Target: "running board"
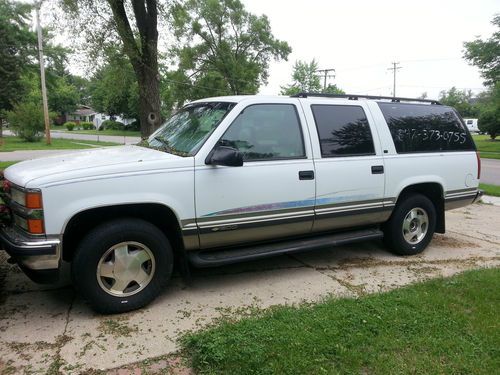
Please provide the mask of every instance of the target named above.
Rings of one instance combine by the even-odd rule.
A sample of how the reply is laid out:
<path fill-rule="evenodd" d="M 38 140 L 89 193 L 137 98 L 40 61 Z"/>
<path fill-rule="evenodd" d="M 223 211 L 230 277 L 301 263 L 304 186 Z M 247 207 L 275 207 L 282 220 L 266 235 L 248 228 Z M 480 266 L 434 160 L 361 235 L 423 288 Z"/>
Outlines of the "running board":
<path fill-rule="evenodd" d="M 355 242 L 379 239 L 383 237 L 382 231 L 378 229 L 373 228 L 369 229 L 357 230 L 352 231 L 286 241 L 239 248 L 216 250 L 205 250 L 188 252 L 188 256 L 192 265 L 201 268 L 212 267 L 259 259 L 289 253 L 316 250 Z"/>

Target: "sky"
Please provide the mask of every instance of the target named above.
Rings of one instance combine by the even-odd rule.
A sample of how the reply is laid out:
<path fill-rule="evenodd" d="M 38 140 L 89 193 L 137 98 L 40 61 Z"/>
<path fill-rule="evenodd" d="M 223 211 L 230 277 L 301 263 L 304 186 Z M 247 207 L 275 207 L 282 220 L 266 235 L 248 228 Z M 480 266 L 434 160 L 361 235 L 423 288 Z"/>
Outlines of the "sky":
<path fill-rule="evenodd" d="M 316 58 L 320 69 L 335 69 L 335 77 L 329 78 L 328 83 L 334 83 L 349 94 L 393 95 L 393 73 L 388 70 L 393 62 L 400 62 L 396 80 L 396 95 L 404 97 L 417 97 L 426 91 L 428 98 L 437 99 L 440 92 L 454 86 L 460 89 L 470 89 L 476 94 L 484 90 L 483 83 L 477 68 L 469 65 L 463 58 L 463 41 L 473 41 L 476 37 L 487 38 L 495 31 L 491 21 L 494 15 L 500 12 L 500 0 L 421 0 L 415 1 L 401 0 L 397 1 L 389 0 L 241 0 L 250 12 L 257 15 L 266 14 L 270 20 L 273 35 L 277 38 L 288 42 L 293 50 L 287 61 L 271 61 L 268 84 L 260 88 L 259 94 L 278 95 L 281 87 L 291 82 L 292 67 L 296 60 L 309 61 Z M 70 72 L 86 76 L 83 60 L 78 61 L 85 56 L 75 56 L 71 63 Z M 55 39 L 63 44 L 72 44 L 74 36 L 61 34 Z M 160 32 L 160 45 L 168 45 L 172 43 L 164 32 Z M 50 23 L 51 8 L 44 5 L 45 14 L 41 17 Z"/>
<path fill-rule="evenodd" d="M 478 70 L 463 59 L 463 42 L 473 40 L 478 36 L 488 38 L 495 29 L 490 23 L 495 13 L 500 13 L 500 0 L 450 1 L 433 0 L 405 1 L 379 0 L 375 1 L 361 0 L 338 1 L 334 0 L 242 0 L 249 11 L 257 15 L 266 14 L 269 18 L 274 36 L 289 43 L 293 50 L 287 61 L 272 62 L 270 66 L 270 76 L 268 84 L 260 89 L 260 94 L 278 94 L 281 86 L 290 82 L 293 64 L 296 60 L 310 61 L 314 58 L 318 61 L 320 69 L 335 68 L 335 78 L 331 78 L 329 83 L 334 83 L 348 93 L 378 95 L 392 95 L 393 75 L 388 69 L 393 61 L 400 63 L 396 79 L 396 95 L 415 97 L 427 92 L 429 98 L 437 98 L 440 91 L 455 87 L 471 90 L 476 94 L 484 89 Z"/>

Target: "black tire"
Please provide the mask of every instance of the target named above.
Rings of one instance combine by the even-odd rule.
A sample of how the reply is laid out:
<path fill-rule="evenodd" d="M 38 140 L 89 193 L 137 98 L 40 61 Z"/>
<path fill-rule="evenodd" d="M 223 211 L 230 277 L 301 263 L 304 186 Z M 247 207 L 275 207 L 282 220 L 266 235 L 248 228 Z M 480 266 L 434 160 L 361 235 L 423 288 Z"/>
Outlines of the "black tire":
<path fill-rule="evenodd" d="M 72 280 L 78 291 L 90 304 L 95 311 L 106 314 L 115 313 L 121 313 L 137 309 L 146 305 L 156 298 L 161 291 L 165 288 L 171 276 L 173 267 L 173 252 L 167 237 L 155 226 L 143 220 L 132 218 L 124 218 L 104 223 L 95 228 L 84 237 L 77 248 L 71 267 Z M 98 280 L 97 272 L 101 257 L 113 247 L 124 242 L 133 242 L 145 246 L 149 250 L 148 255 L 152 255 L 151 260 L 146 261 L 155 266 L 149 269 L 150 278 L 142 289 L 132 295 L 124 296 L 113 295 L 106 291 L 103 282 Z"/>
<path fill-rule="evenodd" d="M 397 204 L 389 220 L 383 227 L 384 233 L 384 241 L 394 254 L 406 256 L 419 254 L 427 247 L 433 236 L 436 224 L 436 210 L 434 204 L 425 196 L 421 194 L 413 194 L 405 197 Z M 407 216 L 413 209 L 420 213 L 424 211 L 428 218 L 428 222 L 426 232 L 422 239 L 417 242 L 417 237 L 414 237 L 415 243 L 409 242 L 403 234 L 403 225 Z M 409 237 L 411 233 L 406 232 Z"/>

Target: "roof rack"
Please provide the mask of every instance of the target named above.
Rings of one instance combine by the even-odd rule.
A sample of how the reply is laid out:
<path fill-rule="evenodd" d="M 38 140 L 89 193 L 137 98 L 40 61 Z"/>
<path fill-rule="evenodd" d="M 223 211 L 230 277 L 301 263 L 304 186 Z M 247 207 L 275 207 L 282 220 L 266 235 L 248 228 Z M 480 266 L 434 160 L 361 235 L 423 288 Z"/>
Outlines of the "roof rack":
<path fill-rule="evenodd" d="M 290 96 L 292 97 L 299 98 L 315 97 L 336 98 L 346 98 L 350 100 L 357 100 L 360 98 L 379 100 L 381 99 L 388 100 L 392 102 L 399 102 L 403 101 L 412 102 L 418 102 L 429 103 L 435 105 L 441 105 L 440 101 L 427 99 L 407 98 L 398 97 L 382 96 L 363 95 L 353 94 L 335 94 L 317 93 L 313 93 L 301 92 Z"/>

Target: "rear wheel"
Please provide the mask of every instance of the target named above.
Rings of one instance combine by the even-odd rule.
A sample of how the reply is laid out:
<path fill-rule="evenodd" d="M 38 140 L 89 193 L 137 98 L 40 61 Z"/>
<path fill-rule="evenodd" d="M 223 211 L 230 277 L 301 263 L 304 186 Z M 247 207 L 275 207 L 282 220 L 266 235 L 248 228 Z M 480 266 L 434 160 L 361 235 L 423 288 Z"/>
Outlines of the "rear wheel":
<path fill-rule="evenodd" d="M 81 242 L 75 254 L 72 264 L 72 274 L 73 282 L 79 291 L 96 311 L 104 313 L 120 313 L 143 307 L 154 299 L 166 285 L 171 275 L 173 266 L 173 259 L 172 250 L 168 240 L 158 228 L 145 221 L 131 218 L 111 221 L 103 224 L 92 230 Z"/>
<path fill-rule="evenodd" d="M 419 194 L 414 194 L 406 197 L 397 205 L 390 219 L 386 224 L 384 230 L 384 240 L 394 254 L 403 255 L 414 255 L 422 252 L 427 246 L 431 240 L 435 230 L 436 222 L 436 210 L 432 202 L 426 196 Z"/>

